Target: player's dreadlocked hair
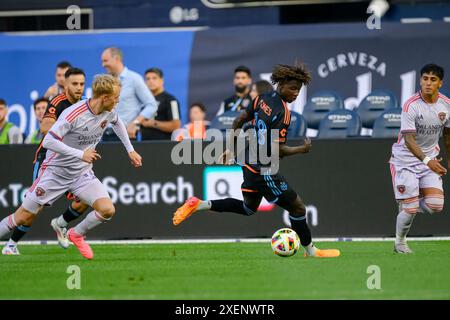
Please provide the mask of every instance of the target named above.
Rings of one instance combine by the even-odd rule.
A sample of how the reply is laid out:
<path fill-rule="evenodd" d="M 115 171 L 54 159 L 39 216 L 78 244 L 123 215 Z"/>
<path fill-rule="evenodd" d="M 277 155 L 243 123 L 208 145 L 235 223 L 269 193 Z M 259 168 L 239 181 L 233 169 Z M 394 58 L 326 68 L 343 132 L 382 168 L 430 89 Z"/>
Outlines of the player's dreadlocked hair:
<path fill-rule="evenodd" d="M 283 82 L 294 80 L 298 81 L 304 85 L 308 85 L 311 80 L 311 75 L 304 64 L 297 63 L 293 66 L 286 65 L 280 64 L 275 66 L 271 77 L 271 81 L 273 85 Z"/>

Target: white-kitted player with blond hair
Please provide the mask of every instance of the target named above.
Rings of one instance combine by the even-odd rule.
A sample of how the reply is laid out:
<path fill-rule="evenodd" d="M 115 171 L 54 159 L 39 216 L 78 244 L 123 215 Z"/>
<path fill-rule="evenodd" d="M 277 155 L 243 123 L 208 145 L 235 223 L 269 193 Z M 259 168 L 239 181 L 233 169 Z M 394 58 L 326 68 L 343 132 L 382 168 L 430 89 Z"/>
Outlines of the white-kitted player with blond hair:
<path fill-rule="evenodd" d="M 46 158 L 41 167 L 40 174 L 26 194 L 22 205 L 12 214 L 0 221 L 0 239 L 18 226 L 25 224 L 30 225 L 44 206 L 51 205 L 68 190 L 94 209 L 85 219 L 73 228 L 69 229 L 67 236 L 85 258 L 93 259 L 93 252 L 89 245 L 83 240 L 88 231 L 109 220 L 115 214 L 115 208 L 104 186 L 92 171 L 92 163 L 102 157 L 94 150 L 101 138 L 106 127 L 111 124 L 115 132 L 124 145 L 133 166 L 138 167 L 142 166 L 141 156 L 135 151 L 128 137 L 127 131 L 125 126 L 113 110 L 118 102 L 120 93 L 120 83 L 118 79 L 110 75 L 96 75 L 92 85 L 93 95 L 91 99 L 82 100 L 63 111 L 44 139 L 43 146 L 47 151 Z"/>

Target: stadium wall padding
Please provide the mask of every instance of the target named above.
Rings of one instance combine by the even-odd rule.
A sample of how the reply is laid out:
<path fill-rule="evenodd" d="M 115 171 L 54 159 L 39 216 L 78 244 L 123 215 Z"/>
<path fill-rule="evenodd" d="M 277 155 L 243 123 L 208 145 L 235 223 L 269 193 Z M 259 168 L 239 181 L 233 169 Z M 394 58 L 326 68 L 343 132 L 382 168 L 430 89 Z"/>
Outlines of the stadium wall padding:
<path fill-rule="evenodd" d="M 213 199 L 230 195 L 235 197 L 240 195 L 240 181 L 242 174 L 239 166 L 173 165 L 171 154 L 174 143 L 150 142 L 135 145 L 136 150 L 143 156 L 143 167 L 137 170 L 131 166 L 122 145 L 104 143 L 97 148 L 103 158 L 95 164 L 94 170 L 99 179 L 105 184 L 116 205 L 116 214 L 110 222 L 97 228 L 89 234 L 89 239 L 172 238 L 182 239 L 197 238 L 268 237 L 277 229 L 286 226 L 287 216 L 281 209 L 263 203 L 261 212 L 249 217 L 228 213 L 202 212 L 194 215 L 178 227 L 174 227 L 171 220 L 173 212 L 191 195 Z M 394 198 L 388 160 L 393 141 L 389 139 L 350 139 L 346 140 L 314 140 L 311 154 L 288 157 L 281 162 L 281 172 L 303 199 L 307 207 L 308 220 L 314 237 L 371 237 L 394 236 L 397 207 Z M 0 170 L 0 219 L 14 211 L 24 192 L 31 184 L 32 162 L 35 146 L 0 146 L 1 163 Z M 415 220 L 410 236 L 450 236 L 449 193 L 448 177 L 444 177 L 446 203 L 443 214 L 419 214 Z M 25 240 L 54 240 L 55 236 L 49 225 L 51 219 L 66 210 L 68 203 L 64 197 L 40 214 Z"/>

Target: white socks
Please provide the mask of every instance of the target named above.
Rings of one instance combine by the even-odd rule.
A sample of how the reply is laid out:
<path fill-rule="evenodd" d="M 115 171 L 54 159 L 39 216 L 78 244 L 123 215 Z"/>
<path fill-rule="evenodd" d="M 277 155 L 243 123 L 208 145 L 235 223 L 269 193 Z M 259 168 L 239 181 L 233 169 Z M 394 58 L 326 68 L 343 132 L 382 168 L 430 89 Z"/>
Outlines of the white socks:
<path fill-rule="evenodd" d="M 57 218 L 56 223 L 57 225 L 62 228 L 66 228 L 68 226 L 68 222 L 65 221 L 63 217 L 63 215 L 61 215 Z"/>
<path fill-rule="evenodd" d="M 74 231 L 78 234 L 84 236 L 90 230 L 107 221 L 111 219 L 106 219 L 94 210 L 95 211 L 92 211 L 86 216 L 84 220 L 74 227 Z"/>
<path fill-rule="evenodd" d="M 315 246 L 314 245 L 312 241 L 308 246 L 304 246 L 304 248 L 308 256 L 315 256 L 316 250 Z"/>
<path fill-rule="evenodd" d="M 205 201 L 201 201 L 197 209 L 198 210 L 207 210 L 211 209 L 211 201 L 207 200 Z"/>
<path fill-rule="evenodd" d="M 405 244 L 406 242 L 406 237 L 410 229 L 415 216 L 415 214 L 409 214 L 403 211 L 402 211 L 398 214 L 397 218 L 396 227 L 396 243 L 401 244 Z"/>
<path fill-rule="evenodd" d="M 16 220 L 15 222 L 14 214 L 11 214 L 0 221 L 0 238 L 2 238 L 4 237 L 17 227 Z"/>

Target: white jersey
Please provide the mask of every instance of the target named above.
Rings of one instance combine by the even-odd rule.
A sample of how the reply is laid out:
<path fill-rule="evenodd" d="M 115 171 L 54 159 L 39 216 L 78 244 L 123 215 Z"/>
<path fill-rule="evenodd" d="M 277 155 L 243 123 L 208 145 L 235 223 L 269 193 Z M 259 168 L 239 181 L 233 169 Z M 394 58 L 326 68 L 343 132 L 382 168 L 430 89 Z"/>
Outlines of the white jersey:
<path fill-rule="evenodd" d="M 73 177 L 78 175 L 87 170 L 92 168 L 92 164 L 90 164 L 81 160 L 85 150 L 94 148 L 100 142 L 105 129 L 109 123 L 115 123 L 119 120 L 117 114 L 113 111 L 111 112 L 105 111 L 97 115 L 93 113 L 89 105 L 89 99 L 82 100 L 71 106 L 62 112 L 58 119 L 48 132 L 52 137 L 61 141 L 69 147 L 79 150 L 75 155 L 66 155 L 49 150 L 47 151 L 45 160 L 42 165 L 43 169 L 51 167 L 52 171 L 65 177 Z"/>
<path fill-rule="evenodd" d="M 416 142 L 423 152 L 432 159 L 439 155 L 439 138 L 441 137 L 444 127 L 450 127 L 450 99 L 440 93 L 436 103 L 431 104 L 424 101 L 420 91 L 405 102 L 401 115 L 401 127 L 397 143 L 394 143 L 392 147 L 392 155 L 390 163 L 399 166 L 413 166 L 423 163 L 407 149 L 403 134 L 408 133 L 416 133 Z"/>

